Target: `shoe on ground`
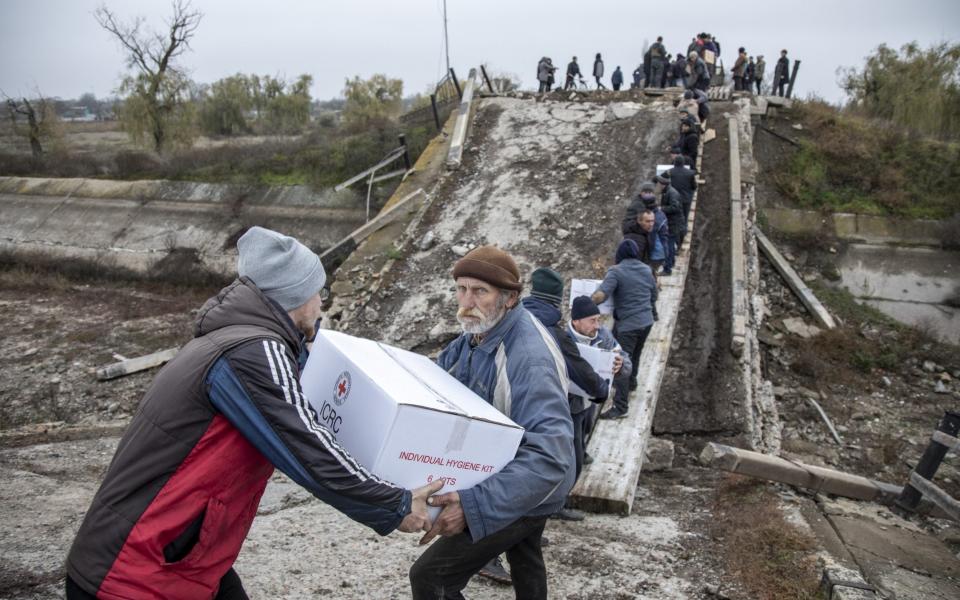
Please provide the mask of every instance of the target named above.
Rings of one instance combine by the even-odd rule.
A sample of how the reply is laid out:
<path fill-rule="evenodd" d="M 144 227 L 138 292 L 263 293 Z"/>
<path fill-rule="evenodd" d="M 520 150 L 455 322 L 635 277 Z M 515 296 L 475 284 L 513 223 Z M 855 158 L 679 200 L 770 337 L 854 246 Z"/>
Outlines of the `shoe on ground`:
<path fill-rule="evenodd" d="M 510 574 L 504 566 L 501 557 L 497 556 L 486 564 L 479 572 L 480 575 L 488 578 L 502 584 L 508 585 L 512 585 L 512 579 Z"/>
<path fill-rule="evenodd" d="M 585 514 L 578 510 L 566 507 L 562 507 L 558 512 L 554 513 L 551 517 L 557 519 L 565 521 L 583 521 L 585 518 Z"/>
<path fill-rule="evenodd" d="M 616 408 L 611 408 L 611 409 L 603 413 L 598 417 L 601 419 L 621 419 L 627 417 L 627 412 L 620 410 Z"/>
<path fill-rule="evenodd" d="M 593 463 L 593 457 L 587 453 L 585 453 L 583 461 L 583 464 L 589 464 Z"/>

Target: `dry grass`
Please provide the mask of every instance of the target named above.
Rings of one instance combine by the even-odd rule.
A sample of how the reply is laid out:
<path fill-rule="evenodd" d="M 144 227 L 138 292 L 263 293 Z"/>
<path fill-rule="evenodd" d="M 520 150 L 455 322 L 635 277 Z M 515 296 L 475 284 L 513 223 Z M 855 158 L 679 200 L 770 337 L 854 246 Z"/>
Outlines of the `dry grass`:
<path fill-rule="evenodd" d="M 746 597 L 767 600 L 779 599 L 802 600 L 820 598 L 815 560 L 812 551 L 815 546 L 813 539 L 786 521 L 778 506 L 778 499 L 769 484 L 731 474 L 725 478 L 718 491 L 713 511 L 715 518 L 713 534 L 721 539 L 727 570 L 748 593 Z"/>

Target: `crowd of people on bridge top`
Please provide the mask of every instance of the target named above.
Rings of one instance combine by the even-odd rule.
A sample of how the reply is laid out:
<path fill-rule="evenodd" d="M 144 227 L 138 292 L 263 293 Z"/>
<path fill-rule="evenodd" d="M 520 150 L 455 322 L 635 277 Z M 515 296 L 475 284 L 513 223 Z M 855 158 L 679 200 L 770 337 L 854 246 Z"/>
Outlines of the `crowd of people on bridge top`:
<path fill-rule="evenodd" d="M 644 53 L 643 60 L 632 72 L 631 89 L 648 88 L 681 87 L 706 91 L 717 78 L 718 64 L 722 66 L 720 42 L 710 33 L 700 33 L 692 39 L 685 52 L 672 53 L 668 51 L 661 35 Z M 764 55 L 750 56 L 744 47 L 740 47 L 730 72 L 734 83 L 734 90 L 760 94 L 764 92 L 764 78 L 767 71 Z M 784 48 L 775 66 L 770 84 L 770 94 L 784 96 L 786 87 L 790 80 L 790 61 Z M 550 92 L 555 84 L 556 69 L 550 57 L 542 57 L 538 63 L 537 72 L 540 93 Z M 573 56 L 567 66 L 563 90 L 587 88 L 577 57 Z M 597 52 L 593 63 L 592 74 L 597 90 L 606 90 L 603 80 L 606 71 L 602 54 Z M 618 64 L 610 76 L 610 83 L 613 91 L 619 91 L 624 83 L 623 72 Z"/>

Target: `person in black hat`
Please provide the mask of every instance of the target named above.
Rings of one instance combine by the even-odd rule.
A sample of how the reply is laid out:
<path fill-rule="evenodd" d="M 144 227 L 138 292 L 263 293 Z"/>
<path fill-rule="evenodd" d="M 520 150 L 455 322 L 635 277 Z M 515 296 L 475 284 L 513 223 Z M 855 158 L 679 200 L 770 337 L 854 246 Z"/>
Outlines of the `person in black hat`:
<path fill-rule="evenodd" d="M 672 160 L 673 167 L 668 171 L 670 175 L 670 185 L 679 192 L 684 213 L 684 221 L 688 220 L 693 197 L 697 187 L 696 171 L 691 167 L 687 166 L 684 157 L 677 155 Z"/>
<path fill-rule="evenodd" d="M 562 277 L 554 270 L 547 267 L 540 267 L 533 272 L 531 278 L 531 294 L 522 300 L 522 306 L 541 322 L 557 343 L 563 356 L 569 378 L 595 401 L 603 402 L 609 394 L 609 382 L 605 381 L 581 355 L 576 344 L 561 325 L 561 314 L 559 308 L 561 304 L 564 286 Z M 579 396 L 567 395 L 571 405 L 571 413 L 574 423 L 575 449 L 579 414 L 585 409 Z M 584 519 L 584 514 L 564 506 L 553 517 L 565 520 L 579 521 Z M 582 455 L 577 460 L 577 477 L 582 467 Z"/>
<path fill-rule="evenodd" d="M 581 296 L 573 299 L 568 332 L 574 341 L 580 344 L 615 352 L 613 369 L 614 379 L 614 397 L 626 398 L 628 393 L 629 377 L 632 371 L 632 364 L 629 356 L 623 350 L 607 327 L 603 326 L 603 319 L 598 306 L 587 296 Z M 578 462 L 577 470 L 578 476 L 583 465 L 590 462 L 585 450 L 586 443 L 589 439 L 595 420 L 598 404 L 587 406 L 581 399 L 579 404 L 584 405 L 584 410 L 573 414 L 575 439 L 574 444 Z M 575 410 L 574 396 L 571 394 L 571 411 Z M 604 399 L 591 399 L 592 402 L 601 403 Z M 578 423 L 581 427 L 578 431 Z"/>
<path fill-rule="evenodd" d="M 697 132 L 697 125 L 695 121 L 689 117 L 681 121 L 679 137 L 674 145 L 679 146 L 683 155 L 689 157 L 695 166 L 699 147 L 699 136 Z"/>
<path fill-rule="evenodd" d="M 676 256 L 687 229 L 687 225 L 680 193 L 671 185 L 670 169 L 662 174 L 656 177 L 657 183 L 660 193 L 660 199 L 661 209 L 666 216 L 668 229 L 667 234 L 667 251 L 662 273 L 667 276 L 671 275 Z"/>

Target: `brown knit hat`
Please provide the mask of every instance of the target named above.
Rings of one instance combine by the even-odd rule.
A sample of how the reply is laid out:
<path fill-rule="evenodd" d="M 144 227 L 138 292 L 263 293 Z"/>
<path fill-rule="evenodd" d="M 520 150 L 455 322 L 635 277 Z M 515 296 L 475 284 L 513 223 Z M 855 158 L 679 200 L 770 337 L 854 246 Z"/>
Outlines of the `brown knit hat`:
<path fill-rule="evenodd" d="M 519 291 L 523 290 L 519 270 L 513 258 L 507 253 L 494 246 L 487 246 L 476 247 L 455 263 L 452 273 L 454 279 L 461 277 L 472 277 L 483 281 L 498 288 Z"/>

